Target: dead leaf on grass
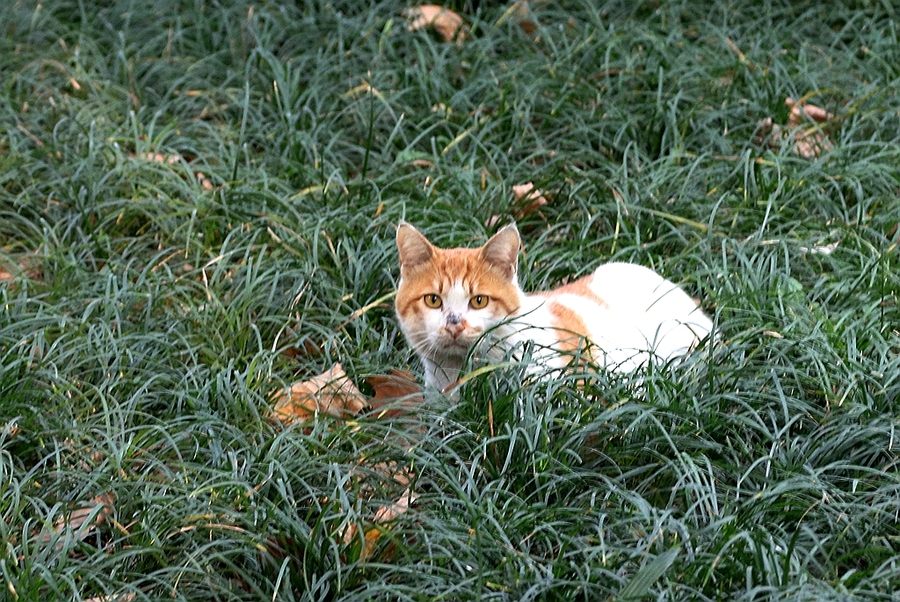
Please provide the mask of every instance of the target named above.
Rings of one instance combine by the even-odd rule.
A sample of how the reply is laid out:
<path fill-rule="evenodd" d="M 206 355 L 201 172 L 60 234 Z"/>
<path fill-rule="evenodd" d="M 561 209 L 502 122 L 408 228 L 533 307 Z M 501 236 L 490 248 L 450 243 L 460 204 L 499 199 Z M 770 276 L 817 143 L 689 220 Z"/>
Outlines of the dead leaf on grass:
<path fill-rule="evenodd" d="M 7 438 L 11 440 L 15 438 L 21 431 L 15 418 L 6 422 L 6 424 L 0 433 L 0 439 L 5 439 Z"/>
<path fill-rule="evenodd" d="M 373 375 L 366 378 L 366 383 L 374 390 L 374 397 L 368 401 L 369 409 L 379 417 L 394 418 L 407 413 L 409 409 L 413 408 L 424 400 L 421 389 L 412 374 L 399 370 L 394 370 L 388 375 Z"/>
<path fill-rule="evenodd" d="M 62 516 L 56 521 L 50 531 L 45 531 L 41 537 L 41 541 L 46 543 L 66 532 L 71 532 L 77 540 L 84 540 L 92 530 L 105 524 L 113 519 L 114 511 L 114 496 L 111 491 L 97 496 L 73 509 L 69 513 Z"/>
<path fill-rule="evenodd" d="M 368 404 L 366 399 L 346 374 L 339 363 L 335 363 L 330 369 L 306 381 L 296 383 L 284 389 L 271 414 L 275 419 L 288 423 L 309 421 L 314 418 L 316 414 L 321 413 L 340 418 L 355 416 Z"/>
<path fill-rule="evenodd" d="M 191 163 L 191 161 L 178 153 L 165 154 L 157 152 L 143 152 L 136 155 L 130 155 L 133 159 L 135 158 L 153 163 L 158 163 L 168 165 L 175 165 L 182 162 Z M 196 171 L 193 175 L 202 189 L 208 191 L 213 190 L 215 187 L 211 180 L 202 172 Z"/>
<path fill-rule="evenodd" d="M 516 221 L 518 221 L 538 211 L 542 207 L 549 203 L 547 196 L 541 191 L 535 187 L 531 181 L 526 183 L 512 186 L 513 195 L 512 210 L 512 214 Z M 492 227 L 498 224 L 504 218 L 499 215 L 494 215 L 489 218 L 486 223 L 487 227 Z"/>
<path fill-rule="evenodd" d="M 819 107 L 810 103 L 798 102 L 788 96 L 784 102 L 790 109 L 786 126 L 775 124 L 772 118 L 767 118 L 760 122 L 755 135 L 757 142 L 778 149 L 787 138 L 793 138 L 793 152 L 803 158 L 816 160 L 823 152 L 829 151 L 834 147 L 823 129 L 834 119 L 834 115 Z"/>
<path fill-rule="evenodd" d="M 141 152 L 135 157 L 150 162 L 172 165 L 176 164 L 183 160 L 182 155 L 175 153 L 166 155 L 158 152 Z"/>
<path fill-rule="evenodd" d="M 202 189 L 208 191 L 213 190 L 215 187 L 211 181 L 201 172 L 197 171 L 199 172 L 195 172 L 195 176 Z"/>
<path fill-rule="evenodd" d="M 382 535 L 386 530 L 385 524 L 396 519 L 410 508 L 417 498 L 409 486 L 396 500 L 379 508 L 376 512 L 372 520 L 373 527 L 366 529 L 364 533 L 364 546 L 359 555 L 359 560 L 365 560 L 371 556 L 375 546 Z M 350 544 L 356 538 L 358 531 L 358 526 L 350 524 L 344 533 L 344 544 Z"/>
<path fill-rule="evenodd" d="M 517 0 L 512 5 L 511 10 L 514 10 L 514 14 L 520 28 L 528 35 L 533 35 L 538 28 L 538 25 L 531 11 L 528 0 Z"/>
<path fill-rule="evenodd" d="M 510 4 L 506 10 L 496 22 L 494 27 L 498 27 L 508 20 L 515 22 L 527 35 L 533 35 L 538 30 L 539 26 L 531 7 L 535 4 L 546 4 L 546 2 L 530 2 L 527 0 L 516 0 Z"/>
<path fill-rule="evenodd" d="M 0 281 L 11 281 L 23 276 L 30 280 L 40 280 L 42 276 L 42 271 L 37 257 L 35 253 L 24 254 L 15 259 L 7 256 L 0 257 Z"/>
<path fill-rule="evenodd" d="M 124 594 L 116 594 L 97 596 L 83 600 L 83 602 L 132 602 L 136 597 L 136 593 L 126 593 Z"/>
<path fill-rule="evenodd" d="M 466 33 L 463 27 L 463 18 L 454 11 L 438 5 L 421 5 L 410 9 L 403 14 L 413 20 L 408 27 L 408 31 L 413 32 L 432 26 L 446 43 L 454 41 L 460 43 L 465 40 Z"/>
<path fill-rule="evenodd" d="M 800 246 L 799 249 L 802 252 L 817 255 L 830 255 L 839 245 L 841 241 L 836 241 L 829 244 L 819 245 L 812 247 Z"/>
<path fill-rule="evenodd" d="M 374 398 L 367 400 L 345 373 L 340 364 L 336 363 L 327 371 L 306 381 L 300 382 L 284 389 L 271 415 L 282 422 L 303 422 L 311 419 L 319 412 L 342 418 L 356 416 L 365 406 L 378 411 L 377 418 L 392 418 L 403 414 L 422 401 L 421 390 L 410 373 L 394 369 L 391 374 L 370 376 L 365 380 L 374 392 Z M 387 528 L 386 524 L 408 510 L 416 498 L 411 487 L 412 474 L 407 466 L 394 462 L 382 462 L 358 471 L 360 495 L 367 496 L 374 494 L 375 488 L 367 482 L 368 476 L 379 475 L 405 488 L 404 492 L 395 500 L 379 507 L 375 512 L 370 523 L 375 526 L 364 529 L 362 547 L 359 553 L 359 560 L 365 560 L 371 556 L 378 541 Z M 340 536 L 345 544 L 350 544 L 359 536 L 360 528 L 357 524 L 349 524 Z M 284 555 L 288 542 L 272 541 L 269 550 L 278 557 Z M 360 468 L 366 462 L 366 458 L 362 456 L 359 461 Z"/>

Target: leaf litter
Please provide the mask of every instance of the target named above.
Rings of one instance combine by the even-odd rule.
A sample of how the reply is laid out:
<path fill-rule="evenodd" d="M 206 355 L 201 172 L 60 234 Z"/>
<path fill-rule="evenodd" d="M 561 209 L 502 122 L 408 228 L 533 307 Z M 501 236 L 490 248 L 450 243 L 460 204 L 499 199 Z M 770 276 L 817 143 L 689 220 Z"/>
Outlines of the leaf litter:
<path fill-rule="evenodd" d="M 322 373 L 284 388 L 277 394 L 278 399 L 269 417 L 284 424 L 306 423 L 321 415 L 346 420 L 356 417 L 365 409 L 375 419 L 392 419 L 407 414 L 423 401 L 421 390 L 410 373 L 395 369 L 391 374 L 370 376 L 365 380 L 375 393 L 368 399 L 347 375 L 340 363 L 336 363 Z M 367 468 L 375 474 L 405 488 L 401 494 L 387 503 L 378 507 L 369 522 L 371 526 L 363 531 L 359 559 L 364 560 L 371 557 L 378 541 L 387 529 L 386 525 L 407 511 L 417 499 L 411 484 L 413 475 L 409 468 L 397 462 L 381 462 Z M 359 538 L 360 527 L 352 523 L 342 531 L 341 538 L 346 545 L 350 545 Z M 358 469 L 356 473 L 361 481 L 359 489 L 362 494 L 375 495 L 375 488 L 365 482 L 367 472 Z M 409 441 L 398 439 L 403 447 L 410 447 Z M 358 467 L 367 459 L 361 456 Z"/>
<path fill-rule="evenodd" d="M 759 122 L 754 138 L 759 143 L 778 150 L 784 142 L 793 139 L 792 151 L 802 158 L 815 160 L 824 153 L 832 149 L 833 145 L 826 133 L 826 128 L 836 118 L 833 114 L 818 106 L 788 97 L 784 102 L 790 110 L 786 125 L 776 124 L 770 116 Z"/>
<path fill-rule="evenodd" d="M 403 11 L 405 16 L 411 20 L 407 30 L 413 32 L 432 27 L 439 35 L 444 42 L 454 42 L 461 43 L 466 40 L 467 35 L 462 17 L 455 12 L 442 6 L 426 4 Z"/>
<path fill-rule="evenodd" d="M 539 212 L 539 210 L 550 202 L 547 195 L 537 188 L 531 181 L 523 184 L 515 185 L 512 188 L 513 197 L 510 213 L 517 222 L 532 214 Z M 493 215 L 484 223 L 489 227 L 494 227 L 502 221 L 503 216 L 499 215 Z"/>

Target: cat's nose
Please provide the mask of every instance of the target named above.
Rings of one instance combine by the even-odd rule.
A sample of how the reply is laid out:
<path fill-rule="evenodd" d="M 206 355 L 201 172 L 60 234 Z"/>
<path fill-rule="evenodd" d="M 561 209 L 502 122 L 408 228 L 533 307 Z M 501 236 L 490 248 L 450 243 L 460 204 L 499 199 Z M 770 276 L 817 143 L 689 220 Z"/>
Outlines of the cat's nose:
<path fill-rule="evenodd" d="M 446 320 L 445 329 L 453 338 L 457 338 L 462 333 L 465 328 L 465 326 L 460 315 L 456 313 L 449 313 Z"/>
<path fill-rule="evenodd" d="M 465 330 L 464 326 L 460 323 L 453 324 L 449 323 L 445 325 L 445 330 L 450 334 L 452 338 L 456 338 Z"/>

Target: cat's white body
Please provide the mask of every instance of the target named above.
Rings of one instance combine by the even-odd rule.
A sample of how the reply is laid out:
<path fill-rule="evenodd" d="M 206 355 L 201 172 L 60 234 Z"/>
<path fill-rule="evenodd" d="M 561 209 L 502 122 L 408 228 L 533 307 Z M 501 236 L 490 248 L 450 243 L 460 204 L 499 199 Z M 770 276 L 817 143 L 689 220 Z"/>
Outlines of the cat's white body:
<path fill-rule="evenodd" d="M 544 367 L 564 368 L 572 358 L 559 354 L 555 349 L 559 340 L 557 330 L 558 319 L 552 310 L 553 304 L 560 304 L 582 317 L 586 332 L 573 334 L 585 336 L 592 345 L 591 354 L 594 363 L 611 370 L 630 372 L 652 361 L 666 362 L 686 354 L 712 332 L 712 322 L 682 289 L 645 266 L 626 263 L 610 263 L 598 267 L 587 279 L 591 292 L 605 303 L 600 303 L 583 295 L 561 292 L 548 296 L 522 294 L 521 308 L 516 317 L 498 327 L 498 335 L 514 347 L 532 341 L 536 356 Z"/>
<path fill-rule="evenodd" d="M 665 363 L 687 354 L 712 332 L 713 323 L 681 288 L 644 266 L 625 263 L 611 263 L 600 266 L 592 274 L 550 291 L 526 294 L 519 287 L 516 273 L 519 238 L 514 225 L 504 228 L 480 249 L 441 249 L 430 244 L 426 238 L 408 224 L 400 224 L 397 241 L 401 260 L 401 278 L 396 304 L 402 332 L 424 362 L 426 383 L 442 390 L 456 382 L 464 362 L 477 343 L 487 359 L 498 360 L 528 344 L 534 373 L 566 366 L 580 353 L 607 370 L 630 372 L 650 362 Z"/>

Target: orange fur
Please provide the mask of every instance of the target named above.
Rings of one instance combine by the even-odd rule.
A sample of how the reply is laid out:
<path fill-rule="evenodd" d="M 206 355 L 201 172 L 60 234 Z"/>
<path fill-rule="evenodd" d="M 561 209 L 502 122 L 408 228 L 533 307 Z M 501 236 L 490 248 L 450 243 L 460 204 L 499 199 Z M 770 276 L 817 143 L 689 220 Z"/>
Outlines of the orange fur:
<path fill-rule="evenodd" d="M 712 323 L 680 288 L 648 269 L 633 264 L 605 264 L 592 274 L 549 291 L 526 294 L 519 287 L 517 279 L 517 256 L 521 240 L 514 226 L 504 227 L 481 248 L 438 249 L 413 227 L 402 222 L 396 234 L 402 272 L 395 304 L 402 331 L 425 364 L 427 383 L 443 389 L 454 383 L 469 351 L 490 331 L 498 335 L 500 351 L 512 349 L 524 342 L 533 341 L 538 347 L 534 360 L 543 367 L 563 367 L 582 350 L 588 350 L 587 358 L 619 370 L 630 370 L 658 357 L 668 361 L 686 353 L 711 331 Z M 497 355 L 496 346 L 487 353 Z"/>

